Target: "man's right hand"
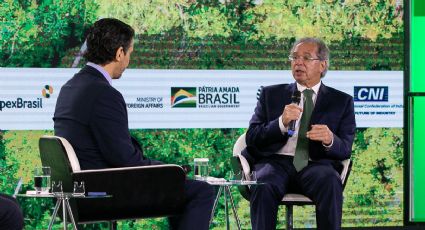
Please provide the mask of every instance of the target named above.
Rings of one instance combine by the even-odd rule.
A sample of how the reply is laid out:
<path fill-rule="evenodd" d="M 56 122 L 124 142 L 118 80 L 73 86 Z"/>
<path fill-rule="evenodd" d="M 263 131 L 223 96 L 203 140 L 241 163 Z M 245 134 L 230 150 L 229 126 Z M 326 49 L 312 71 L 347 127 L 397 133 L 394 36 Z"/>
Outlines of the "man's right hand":
<path fill-rule="evenodd" d="M 282 122 L 286 128 L 289 124 L 292 120 L 297 120 L 299 119 L 301 115 L 303 110 L 302 111 L 301 107 L 295 104 L 289 104 L 285 106 L 285 107 L 282 114 Z"/>

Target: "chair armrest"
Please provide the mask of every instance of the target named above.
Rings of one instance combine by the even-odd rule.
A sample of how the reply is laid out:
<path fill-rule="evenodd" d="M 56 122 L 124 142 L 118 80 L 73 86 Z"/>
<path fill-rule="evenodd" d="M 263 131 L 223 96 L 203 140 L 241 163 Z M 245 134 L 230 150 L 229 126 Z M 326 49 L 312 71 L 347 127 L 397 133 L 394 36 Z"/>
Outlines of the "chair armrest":
<path fill-rule="evenodd" d="M 341 180 L 343 185 L 345 186 L 347 178 L 348 178 L 349 173 L 351 170 L 351 161 L 350 159 L 346 159 L 341 162 L 343 165 L 343 169 L 341 173 Z"/>
<path fill-rule="evenodd" d="M 153 166 L 146 166 L 119 168 L 115 168 L 96 170 L 85 170 L 73 173 L 72 176 L 74 181 L 85 181 L 85 192 L 106 192 L 112 198 L 88 199 L 77 199 L 77 204 L 79 217 L 79 221 L 83 222 L 87 220 L 93 221 L 93 219 L 100 220 L 141 218 L 147 217 L 166 216 L 178 214 L 180 213 L 184 204 L 184 195 L 185 173 L 183 169 L 177 165 L 155 165 Z M 96 212 L 90 211 L 95 209 Z"/>
<path fill-rule="evenodd" d="M 235 168 L 236 167 L 244 172 L 244 176 L 249 179 L 249 175 L 251 170 L 248 162 L 244 156 L 240 153 L 246 148 L 245 136 L 246 138 L 246 133 L 244 133 L 238 138 L 233 148 L 233 157 L 235 158 L 239 158 L 239 160 L 236 165 L 232 166 Z"/>

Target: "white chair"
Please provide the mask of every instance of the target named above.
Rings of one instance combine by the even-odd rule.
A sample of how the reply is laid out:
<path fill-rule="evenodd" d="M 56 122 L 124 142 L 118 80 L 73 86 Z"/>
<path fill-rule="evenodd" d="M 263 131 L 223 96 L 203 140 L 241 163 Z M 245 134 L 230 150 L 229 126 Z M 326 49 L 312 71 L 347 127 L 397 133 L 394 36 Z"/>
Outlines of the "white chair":
<path fill-rule="evenodd" d="M 308 205 L 314 205 L 311 199 L 307 197 L 302 194 L 288 193 L 282 198 L 281 205 L 286 205 L 286 230 L 293 230 L 293 206 L 295 205 L 299 206 Z M 245 178 L 249 179 L 249 175 L 251 170 L 247 160 L 241 154 L 242 150 L 246 148 L 245 134 L 244 132 L 238 139 L 234 145 L 233 150 L 232 167 L 235 172 L 242 170 Z M 350 159 L 345 159 L 347 160 L 342 161 L 343 169 L 341 173 L 341 178 L 344 189 L 352 166 L 352 163 Z M 249 201 L 250 193 L 248 186 L 238 186 L 239 190 L 242 196 Z M 239 168 L 242 167 L 242 169 Z"/>

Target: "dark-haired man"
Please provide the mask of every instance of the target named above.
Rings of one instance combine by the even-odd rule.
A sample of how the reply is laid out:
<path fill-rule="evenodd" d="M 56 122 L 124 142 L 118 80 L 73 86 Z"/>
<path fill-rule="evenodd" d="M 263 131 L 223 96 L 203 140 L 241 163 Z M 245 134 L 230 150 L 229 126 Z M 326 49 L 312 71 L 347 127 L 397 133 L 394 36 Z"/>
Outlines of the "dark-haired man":
<path fill-rule="evenodd" d="M 129 63 L 133 47 L 134 30 L 128 25 L 116 19 L 106 18 L 95 22 L 89 31 L 87 38 L 87 50 L 85 54 L 88 63 L 63 86 L 58 97 L 54 117 L 54 127 L 56 135 L 66 138 L 74 148 L 82 169 L 99 169 L 106 168 L 140 166 L 156 164 L 161 164 L 161 162 L 146 158 L 137 143 L 133 142 L 128 129 L 128 120 L 126 106 L 123 96 L 111 84 L 113 79 L 119 79 Z M 210 216 L 214 200 L 214 190 L 209 184 L 199 181 L 187 180 L 185 185 L 186 206 L 183 215 L 170 218 L 170 225 L 172 229 L 208 229 Z"/>
<path fill-rule="evenodd" d="M 342 208 L 342 184 L 338 171 L 341 167 L 341 160 L 350 158 L 355 129 L 355 122 L 353 98 L 342 92 L 324 85 L 321 80 L 326 74 L 329 64 L 329 50 L 323 41 L 315 38 L 304 38 L 295 42 L 289 56 L 293 76 L 296 82 L 291 84 L 283 84 L 264 87 L 260 95 L 254 114 L 251 119 L 246 136 L 247 147 L 242 153 L 256 172 L 257 178 L 266 184 L 254 187 L 250 198 L 252 226 L 254 230 L 267 230 L 276 228 L 278 206 L 284 195 L 290 191 L 301 192 L 310 198 L 316 205 L 317 229 L 329 230 L 341 228 Z M 291 103 L 291 97 L 295 91 L 301 91 L 300 104 Z M 289 136 L 288 131 L 290 122 L 295 122 L 295 135 Z"/>

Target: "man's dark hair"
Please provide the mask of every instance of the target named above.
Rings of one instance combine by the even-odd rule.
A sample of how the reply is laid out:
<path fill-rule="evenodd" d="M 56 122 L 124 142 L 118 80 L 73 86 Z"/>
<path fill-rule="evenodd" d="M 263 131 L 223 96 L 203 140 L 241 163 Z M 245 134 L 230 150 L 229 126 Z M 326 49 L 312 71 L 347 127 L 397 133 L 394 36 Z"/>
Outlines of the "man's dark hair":
<path fill-rule="evenodd" d="M 86 40 L 87 42 L 87 49 L 84 56 L 87 60 L 96 64 L 107 64 L 113 61 L 116 55 L 116 51 L 122 46 L 125 54 L 130 47 L 130 45 L 135 33 L 133 28 L 127 24 L 117 19 L 111 18 L 105 18 L 97 21 L 94 24 L 89 30 Z"/>

